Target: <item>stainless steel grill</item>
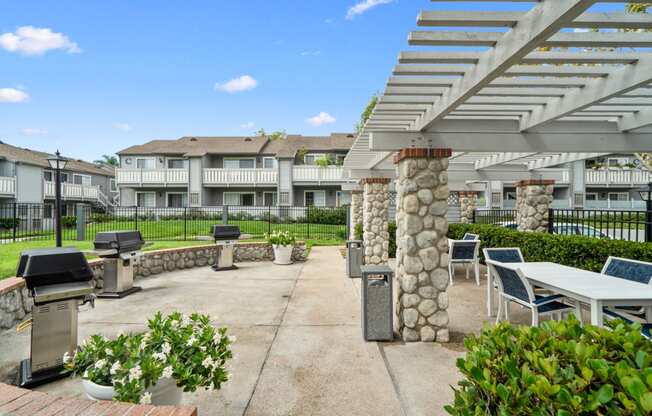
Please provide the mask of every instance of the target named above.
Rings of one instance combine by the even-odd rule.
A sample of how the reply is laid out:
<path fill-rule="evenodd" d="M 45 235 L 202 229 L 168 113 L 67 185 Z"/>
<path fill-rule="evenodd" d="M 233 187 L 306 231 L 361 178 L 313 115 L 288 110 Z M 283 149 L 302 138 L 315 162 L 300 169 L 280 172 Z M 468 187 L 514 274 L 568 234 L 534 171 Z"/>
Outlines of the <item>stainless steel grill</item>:
<path fill-rule="evenodd" d="M 112 299 L 121 298 L 141 290 L 141 287 L 133 286 L 134 274 L 133 267 L 137 264 L 142 254 L 141 250 L 146 244 L 139 231 L 113 231 L 97 233 L 94 243 L 94 253 L 104 259 L 104 281 L 103 292 L 97 296 L 104 298 L 110 298 Z"/>
<path fill-rule="evenodd" d="M 239 227 L 231 225 L 213 225 L 213 234 L 217 247 L 216 263 L 213 267 L 213 270 L 218 271 L 238 269 L 237 267 L 233 262 L 233 250 L 235 242 L 238 240 L 241 234 Z"/>
<path fill-rule="evenodd" d="M 34 300 L 34 307 L 32 313 L 30 358 L 24 360 L 20 363 L 19 382 L 22 387 L 32 387 L 67 376 L 68 374 L 63 368 L 62 358 L 65 353 L 72 354 L 77 347 L 77 325 L 78 307 L 89 302 L 92 306 L 94 301 L 92 278 L 93 274 L 83 253 L 74 248 L 56 248 L 24 251 L 21 255 L 17 272 L 17 276 L 24 278 L 28 289 Z"/>

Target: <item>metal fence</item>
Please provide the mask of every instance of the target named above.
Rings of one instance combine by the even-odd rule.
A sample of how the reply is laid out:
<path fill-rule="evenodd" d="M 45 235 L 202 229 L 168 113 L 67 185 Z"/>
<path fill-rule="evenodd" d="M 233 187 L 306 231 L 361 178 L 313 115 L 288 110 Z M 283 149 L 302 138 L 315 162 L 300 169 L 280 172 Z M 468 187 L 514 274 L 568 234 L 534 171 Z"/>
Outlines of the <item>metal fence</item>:
<path fill-rule="evenodd" d="M 550 209 L 548 214 L 550 219 L 548 232 L 556 234 L 569 235 L 578 235 L 591 237 L 642 242 L 652 242 L 652 213 L 634 210 L 622 210 L 570 209 Z M 517 229 L 517 210 L 491 209 L 493 210 L 476 210 L 474 216 L 474 223 L 498 225 L 506 228 Z"/>
<path fill-rule="evenodd" d="M 216 224 L 227 224 L 238 225 L 245 237 L 259 238 L 272 231 L 289 231 L 298 239 L 345 239 L 347 207 L 289 207 L 272 206 L 268 207 L 228 206 L 175 208 L 118 207 L 107 210 L 97 210 L 87 205 L 78 205 L 75 216 L 63 216 L 62 221 L 63 240 L 93 240 L 97 232 L 117 230 L 139 230 L 145 240 L 156 241 L 209 239 L 212 234 L 212 226 Z M 0 205 L 0 243 L 30 240 L 48 240 L 54 238 L 54 207 L 48 204 L 31 204 L 13 203 Z"/>

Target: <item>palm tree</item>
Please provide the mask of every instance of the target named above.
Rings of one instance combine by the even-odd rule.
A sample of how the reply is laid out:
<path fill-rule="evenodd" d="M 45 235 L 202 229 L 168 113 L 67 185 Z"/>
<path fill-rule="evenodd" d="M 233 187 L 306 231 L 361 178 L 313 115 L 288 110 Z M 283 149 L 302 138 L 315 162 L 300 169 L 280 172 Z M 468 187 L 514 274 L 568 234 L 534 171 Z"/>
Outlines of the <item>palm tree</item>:
<path fill-rule="evenodd" d="M 111 166 L 118 166 L 119 162 L 116 156 L 112 155 L 108 155 L 104 154 L 106 155 L 102 155 L 102 159 L 93 161 L 96 164 Z"/>

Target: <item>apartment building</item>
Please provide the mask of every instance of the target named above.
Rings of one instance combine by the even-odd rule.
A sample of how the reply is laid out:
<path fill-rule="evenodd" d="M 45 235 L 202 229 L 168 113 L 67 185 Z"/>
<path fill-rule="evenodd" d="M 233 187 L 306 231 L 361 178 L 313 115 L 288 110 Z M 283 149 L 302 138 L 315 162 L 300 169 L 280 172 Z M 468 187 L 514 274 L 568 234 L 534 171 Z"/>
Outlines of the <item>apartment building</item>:
<path fill-rule="evenodd" d="M 347 178 L 341 165 L 354 140 L 354 134 L 337 133 L 324 137 L 290 135 L 275 140 L 268 137 L 183 137 L 177 140 L 154 140 L 144 144 L 130 147 L 119 152 L 120 166 L 116 172 L 116 181 L 119 189 L 121 206 L 158 207 L 245 206 L 339 206 L 349 203 L 350 195 L 342 189 L 342 185 L 352 181 Z"/>

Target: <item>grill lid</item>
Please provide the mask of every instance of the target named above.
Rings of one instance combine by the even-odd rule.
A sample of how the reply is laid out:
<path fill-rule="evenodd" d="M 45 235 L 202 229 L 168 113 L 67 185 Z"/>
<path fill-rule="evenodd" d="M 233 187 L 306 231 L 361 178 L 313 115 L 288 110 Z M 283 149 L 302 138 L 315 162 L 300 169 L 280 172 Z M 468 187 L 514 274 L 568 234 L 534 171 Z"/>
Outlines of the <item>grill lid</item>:
<path fill-rule="evenodd" d="M 112 231 L 108 232 L 102 232 L 96 233 L 94 244 L 95 250 L 109 250 L 113 249 L 119 252 L 136 250 L 140 250 L 145 243 L 139 231 Z"/>
<path fill-rule="evenodd" d="M 37 286 L 41 286 L 75 282 L 84 282 L 92 280 L 93 274 L 83 253 L 73 247 L 65 247 L 61 248 L 37 249 L 22 251 L 16 275 L 24 278 L 27 286 L 30 290 Z"/>
<path fill-rule="evenodd" d="M 213 235 L 216 240 L 229 240 L 238 239 L 241 234 L 239 227 L 234 225 L 213 225 Z"/>

